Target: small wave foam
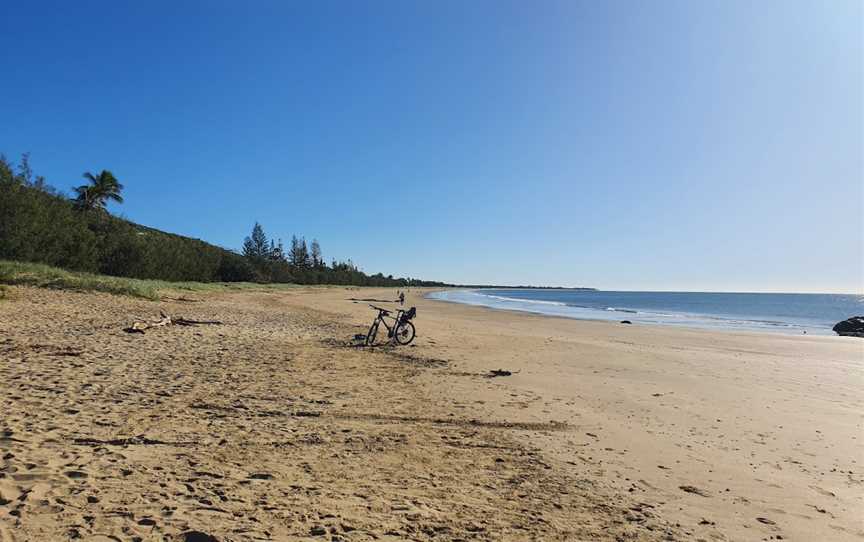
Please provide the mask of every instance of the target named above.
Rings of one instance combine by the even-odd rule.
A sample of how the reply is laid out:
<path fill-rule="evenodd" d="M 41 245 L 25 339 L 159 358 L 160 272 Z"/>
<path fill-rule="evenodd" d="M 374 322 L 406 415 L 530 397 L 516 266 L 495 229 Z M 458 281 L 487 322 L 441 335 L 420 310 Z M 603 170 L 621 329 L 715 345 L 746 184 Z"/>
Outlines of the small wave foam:
<path fill-rule="evenodd" d="M 542 305 L 563 306 L 567 306 L 566 303 L 554 301 L 536 300 L 523 299 L 500 296 L 488 294 L 481 294 L 477 294 L 491 299 L 496 299 L 506 301 L 522 303 L 538 304 Z"/>
<path fill-rule="evenodd" d="M 607 306 L 592 307 L 556 301 L 517 298 L 471 290 L 448 290 L 429 294 L 430 298 L 466 304 L 484 306 L 496 309 L 510 310 L 577 319 L 617 321 L 624 315 L 635 323 L 697 327 L 715 329 L 728 329 L 797 332 L 803 331 L 825 333 L 825 330 L 783 321 L 739 318 L 716 315 L 699 314 L 684 312 L 665 312 L 633 309 L 625 307 Z"/>

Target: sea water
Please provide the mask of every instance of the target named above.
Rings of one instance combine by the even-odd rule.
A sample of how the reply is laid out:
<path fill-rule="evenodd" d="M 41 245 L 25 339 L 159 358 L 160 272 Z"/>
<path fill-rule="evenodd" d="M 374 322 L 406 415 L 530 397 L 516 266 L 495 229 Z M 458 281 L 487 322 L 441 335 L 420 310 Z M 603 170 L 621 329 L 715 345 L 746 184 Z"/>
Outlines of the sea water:
<path fill-rule="evenodd" d="M 430 298 L 500 309 L 515 310 L 570 318 L 617 321 L 628 320 L 636 324 L 657 324 L 698 327 L 799 333 L 833 334 L 831 329 L 835 323 L 855 315 L 864 315 L 864 296 L 836 294 L 715 293 L 681 292 L 626 292 L 560 289 L 473 289 L 469 290 L 450 290 L 430 293 Z"/>

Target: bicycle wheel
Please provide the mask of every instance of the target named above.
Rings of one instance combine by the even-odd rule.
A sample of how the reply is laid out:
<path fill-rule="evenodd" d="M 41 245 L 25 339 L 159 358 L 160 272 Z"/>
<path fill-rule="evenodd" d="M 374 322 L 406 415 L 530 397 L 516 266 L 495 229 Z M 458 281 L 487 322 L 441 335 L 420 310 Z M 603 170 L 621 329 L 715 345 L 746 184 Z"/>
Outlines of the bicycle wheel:
<path fill-rule="evenodd" d="M 369 331 L 366 336 L 365 343 L 368 346 L 372 346 L 375 340 L 377 334 L 378 328 L 378 324 L 377 319 L 370 327 Z"/>
<path fill-rule="evenodd" d="M 403 322 L 397 326 L 394 335 L 396 342 L 402 345 L 406 345 L 412 342 L 415 337 L 416 331 L 414 325 L 410 322 Z"/>

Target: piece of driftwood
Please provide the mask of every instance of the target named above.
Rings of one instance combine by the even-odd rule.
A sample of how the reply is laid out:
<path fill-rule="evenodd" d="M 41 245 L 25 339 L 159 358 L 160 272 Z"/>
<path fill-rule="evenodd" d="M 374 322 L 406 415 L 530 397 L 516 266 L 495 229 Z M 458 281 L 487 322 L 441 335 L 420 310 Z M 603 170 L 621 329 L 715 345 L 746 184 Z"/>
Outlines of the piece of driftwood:
<path fill-rule="evenodd" d="M 496 369 L 494 370 L 490 370 L 488 374 L 487 373 L 487 378 L 491 378 L 507 376 L 521 372 L 522 371 L 512 371 L 501 369 Z"/>
<path fill-rule="evenodd" d="M 137 321 L 123 330 L 129 333 L 139 333 L 143 334 L 148 329 L 173 325 L 187 326 L 202 325 L 220 325 L 223 323 L 219 321 L 192 320 L 181 317 L 173 318 L 160 311 L 160 319 L 148 322 L 144 321 Z"/>
<path fill-rule="evenodd" d="M 172 320 L 172 324 L 177 325 L 187 326 L 200 325 L 222 325 L 222 321 L 215 321 L 193 320 L 180 317 Z"/>

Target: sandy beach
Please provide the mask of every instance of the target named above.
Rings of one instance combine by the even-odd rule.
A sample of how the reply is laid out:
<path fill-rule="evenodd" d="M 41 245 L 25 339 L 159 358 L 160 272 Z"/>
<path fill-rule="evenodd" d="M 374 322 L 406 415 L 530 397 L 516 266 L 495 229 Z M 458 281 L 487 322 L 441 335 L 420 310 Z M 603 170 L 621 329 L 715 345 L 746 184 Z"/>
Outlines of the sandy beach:
<path fill-rule="evenodd" d="M 864 540 L 864 341 L 852 338 L 735 333 L 569 320 L 426 300 L 422 289 L 409 291 L 406 305 L 418 307 L 416 343 L 405 348 L 355 348 L 349 337 L 365 331 L 373 315 L 366 300 L 394 299 L 396 290 L 329 288 L 176 294 L 157 302 L 102 294 L 11 287 L 0 305 L 0 540 L 517 540 Z M 222 325 L 170 326 L 132 335 L 122 330 L 134 321 L 157 318 L 160 312 L 193 319 L 222 321 Z M 513 371 L 512 376 L 489 378 L 492 368 Z"/>

